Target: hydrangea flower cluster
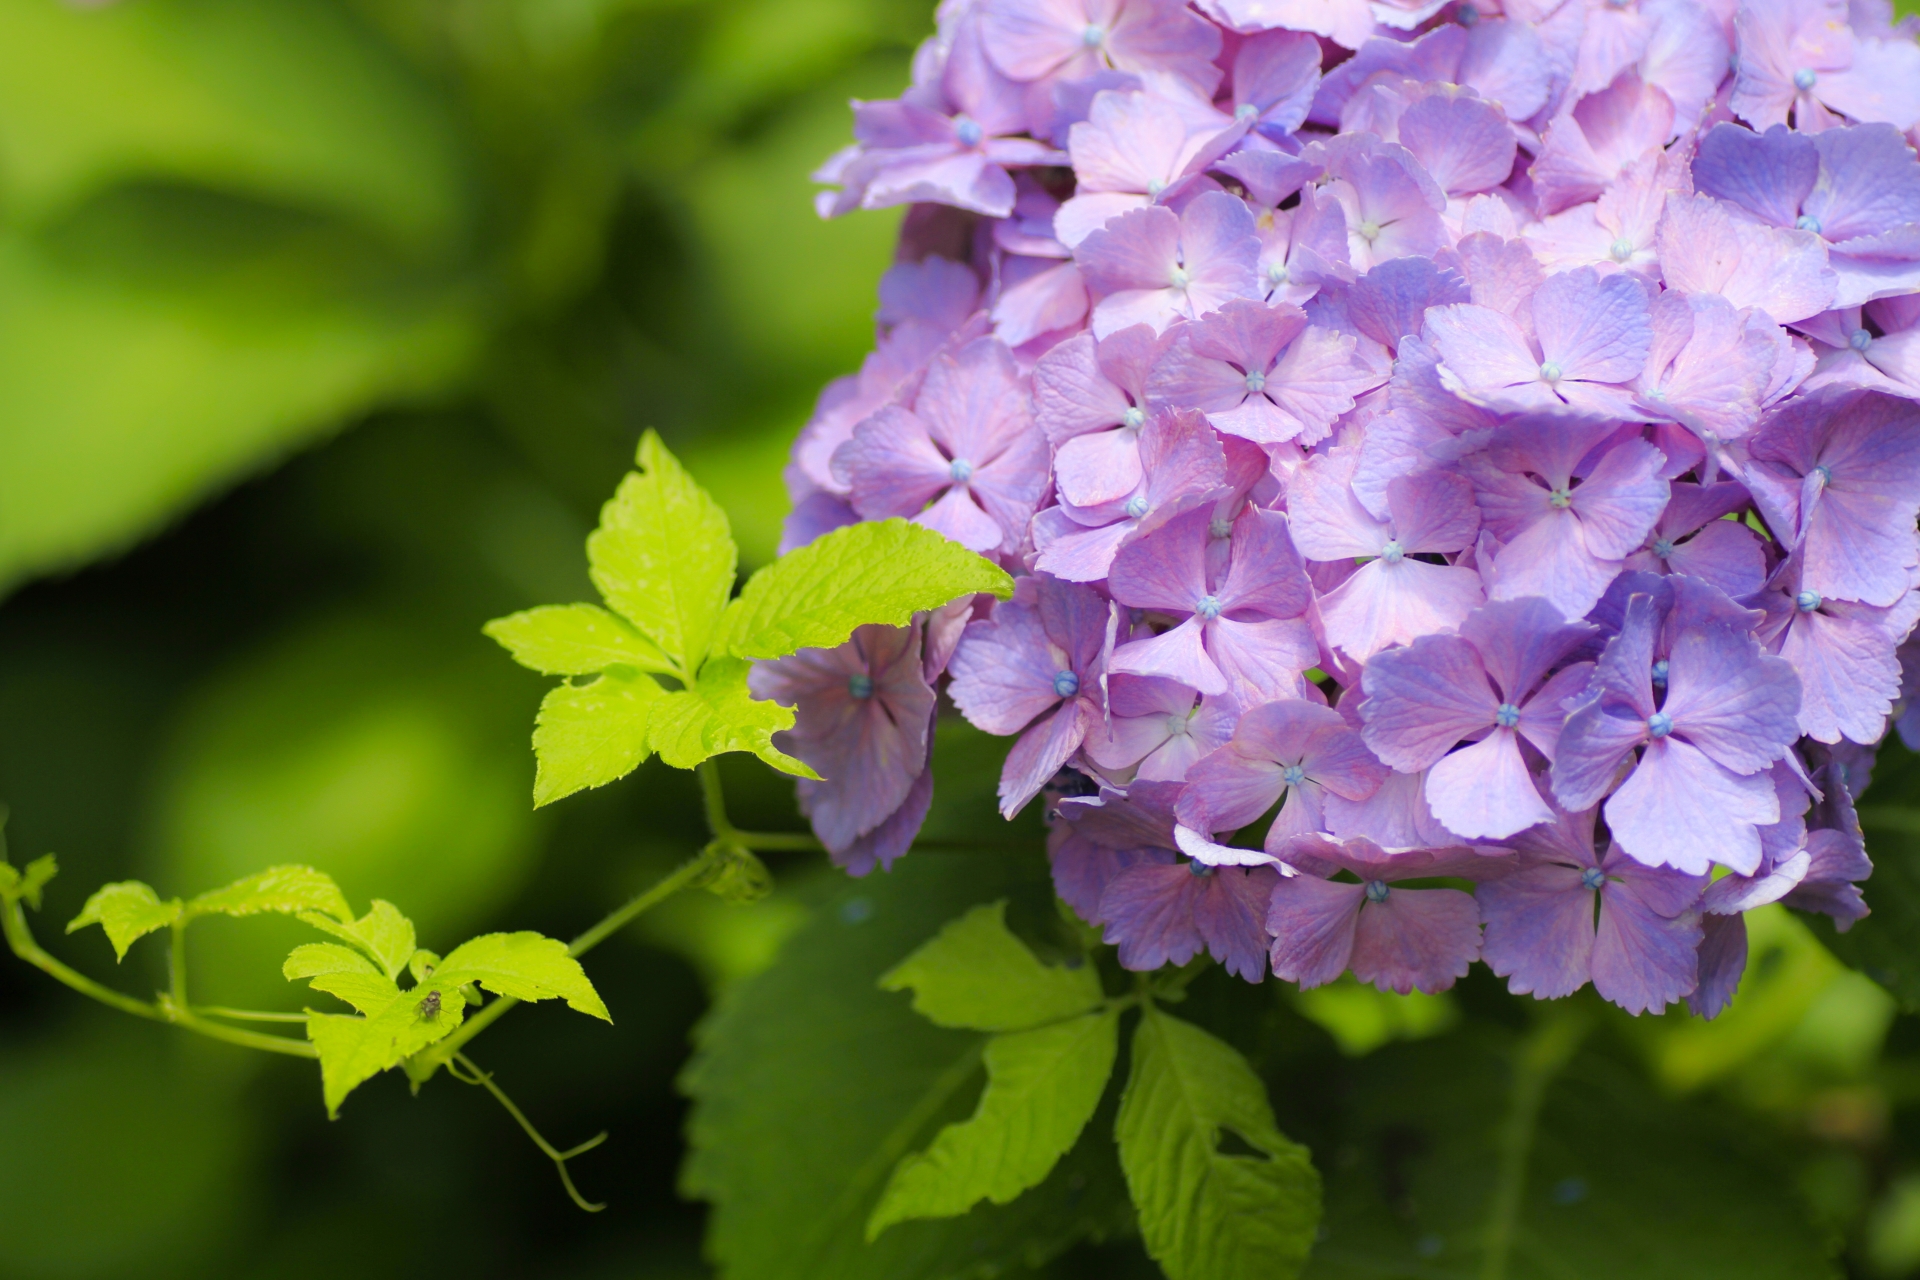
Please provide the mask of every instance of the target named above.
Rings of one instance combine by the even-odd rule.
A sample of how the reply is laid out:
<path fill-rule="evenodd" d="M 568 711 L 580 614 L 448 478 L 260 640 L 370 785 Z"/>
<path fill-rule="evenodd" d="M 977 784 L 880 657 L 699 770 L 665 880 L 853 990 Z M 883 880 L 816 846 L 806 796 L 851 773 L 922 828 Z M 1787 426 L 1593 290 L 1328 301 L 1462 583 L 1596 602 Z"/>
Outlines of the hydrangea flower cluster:
<path fill-rule="evenodd" d="M 1236 975 L 1321 985 L 1346 972 L 1395 992 L 1444 990 L 1480 958 L 1517 993 L 1560 998 L 1587 984 L 1628 1011 L 1725 1008 L 1746 963 L 1745 911 L 1777 900 L 1853 924 L 1870 868 L 1852 806 L 1902 694 L 1920 582 L 1920 44 L 1874 0 L 1329 0 L 946 0 L 900 100 L 854 103 L 857 142 L 823 167 L 822 215 L 908 204 L 897 263 L 881 282 L 878 347 L 858 373 L 828 386 L 792 454 L 789 548 L 845 523 L 904 516 L 997 560 L 1019 577 L 1012 601 L 964 601 L 901 632 L 871 627 L 842 650 L 761 665 L 755 690 L 799 708 L 785 748 L 819 769 L 801 797 L 820 837 L 854 875 L 891 864 L 925 819 L 938 692 L 983 731 L 1012 738 L 999 790 L 1006 816 L 1043 796 L 1058 893 L 1140 970 L 1210 954 Z"/>

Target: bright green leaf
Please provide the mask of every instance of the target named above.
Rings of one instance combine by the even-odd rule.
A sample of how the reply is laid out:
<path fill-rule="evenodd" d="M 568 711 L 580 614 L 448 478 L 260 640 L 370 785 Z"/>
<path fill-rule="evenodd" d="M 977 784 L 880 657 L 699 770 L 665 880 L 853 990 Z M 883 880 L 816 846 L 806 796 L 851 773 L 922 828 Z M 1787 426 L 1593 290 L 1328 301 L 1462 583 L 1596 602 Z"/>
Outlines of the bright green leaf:
<path fill-rule="evenodd" d="M 415 949 L 416 939 L 414 925 L 390 903 L 376 899 L 367 915 L 349 923 L 342 923 L 316 912 L 302 912 L 300 919 L 358 947 L 375 960 L 387 976 L 396 979 L 408 963 Z"/>
<path fill-rule="evenodd" d="M 118 959 L 123 960 L 130 945 L 141 937 L 173 925 L 181 918 L 182 905 L 178 899 L 161 901 L 152 888 L 142 882 L 131 881 L 109 884 L 96 891 L 89 899 L 78 916 L 68 924 L 66 931 L 70 934 L 84 927 L 97 924 L 104 929 L 115 950 Z"/>
<path fill-rule="evenodd" d="M 483 627 L 484 633 L 505 647 L 519 664 L 548 675 L 589 675 L 622 665 L 654 673 L 672 673 L 672 665 L 655 645 L 623 619 L 593 604 L 538 607 L 491 621 Z"/>
<path fill-rule="evenodd" d="M 1239 1052 L 1207 1032 L 1148 1005 L 1133 1040 L 1131 1073 L 1116 1126 L 1121 1162 L 1137 1211 L 1146 1248 L 1171 1280 L 1286 1280 L 1299 1274 L 1312 1245 L 1321 1212 L 1321 1182 L 1307 1151 L 1278 1132 L 1263 1084 Z M 1252 1152 L 1231 1155 L 1220 1148 L 1230 1133 Z"/>
<path fill-rule="evenodd" d="M 457 990 L 432 984 L 400 992 L 362 1017 L 308 1012 L 307 1033 L 319 1055 L 326 1106 L 330 1115 L 337 1115 L 340 1104 L 360 1084 L 450 1034 L 464 1020 L 466 1003 Z"/>
<path fill-rule="evenodd" d="M 28 864 L 22 871 L 0 859 L 0 900 L 20 900 L 39 910 L 41 889 L 57 874 L 57 864 L 54 855 L 44 855 Z M 0 840 L 0 853 L 4 853 L 4 842 Z M 0 817 L 4 817 L 4 811 L 0 809 Z"/>
<path fill-rule="evenodd" d="M 910 1219 L 952 1217 L 966 1213 L 983 1198 L 1004 1205 L 1043 1181 L 1076 1142 L 1097 1107 L 1111 1075 L 1118 1044 L 1119 1011 L 1105 1011 L 1032 1030 L 993 1036 L 984 1051 L 988 1082 L 975 1113 L 963 1122 L 946 1126 L 925 1153 L 907 1157 L 896 1169 L 865 1230 L 870 1241 L 891 1225 Z"/>
<path fill-rule="evenodd" d="M 688 770 L 711 756 L 734 751 L 750 752 L 781 772 L 808 778 L 819 777 L 808 765 L 774 748 L 771 735 L 794 726 L 794 711 L 770 700 L 754 700 L 746 682 L 750 664 L 740 659 L 718 658 L 705 664 L 693 689 L 664 694 L 653 707 L 648 743 L 668 765 Z"/>
<path fill-rule="evenodd" d="M 592 580 L 611 606 L 690 674 L 699 667 L 735 579 L 736 553 L 724 512 L 693 480 L 651 429 L 643 435 L 638 452 L 639 472 L 627 475 L 602 511 L 600 526 L 587 541 Z"/>
<path fill-rule="evenodd" d="M 965 596 L 988 591 L 1003 599 L 1012 595 L 1013 581 L 999 566 L 928 528 L 899 519 L 854 524 L 829 533 L 756 572 L 727 610 L 714 651 L 761 660 L 784 656 L 804 647 L 830 648 L 845 642 L 857 627 L 866 624 L 906 625 L 916 612 L 937 608 Z"/>
<path fill-rule="evenodd" d="M 243 916 L 265 913 L 296 914 L 305 911 L 319 912 L 345 923 L 353 919 L 349 904 L 331 877 L 313 868 L 299 865 L 284 865 L 270 868 L 194 898 L 185 905 L 188 916 L 211 914 Z"/>
<path fill-rule="evenodd" d="M 559 998 L 578 1011 L 611 1022 L 609 1014 L 578 961 L 569 955 L 566 944 L 533 932 L 487 934 L 464 943 L 450 952 L 432 973 L 435 983 L 455 987 L 476 983 L 497 994 L 530 1001 Z"/>
<path fill-rule="evenodd" d="M 697 1033 L 698 1050 L 682 1081 L 694 1100 L 683 1189 L 712 1202 L 707 1254 L 726 1280 L 951 1280 L 1032 1275 L 1073 1242 L 1126 1234 L 1132 1217 L 1110 1137 L 1113 1093 L 1073 1149 L 1042 1184 L 1007 1205 L 981 1204 L 962 1217 L 904 1221 L 868 1244 L 863 1229 L 900 1158 L 973 1110 L 980 1077 L 980 1036 L 936 1027 L 877 986 L 878 974 L 946 922 L 980 901 L 1015 894 L 1037 912 L 1052 910 L 1052 889 L 1042 860 L 983 853 L 962 858 L 905 859 L 888 875 L 838 883 L 768 968 L 730 988 Z"/>
<path fill-rule="evenodd" d="M 583 685 L 564 684 L 548 692 L 539 710 L 533 740 L 537 763 L 534 799 L 537 808 L 585 789 L 605 785 L 635 770 L 648 756 L 650 727 L 662 694 L 658 685 L 646 675 L 608 672 Z"/>
<path fill-rule="evenodd" d="M 372 1015 L 384 1010 L 402 993 L 394 981 L 379 973 L 370 974 L 338 972 L 314 976 L 308 985 L 313 990 L 335 996 L 363 1014 Z"/>
<path fill-rule="evenodd" d="M 1105 1000 L 1097 974 L 1090 964 L 1071 969 L 1043 964 L 1005 925 L 1005 901 L 977 907 L 951 923 L 880 979 L 886 991 L 914 990 L 912 1008 L 939 1026 L 993 1031 L 1021 1030 L 1091 1011 Z"/>
<path fill-rule="evenodd" d="M 299 945 L 290 953 L 282 968 L 283 976 L 290 981 L 330 974 L 349 973 L 382 976 L 382 971 L 359 951 L 333 943 L 312 943 Z"/>

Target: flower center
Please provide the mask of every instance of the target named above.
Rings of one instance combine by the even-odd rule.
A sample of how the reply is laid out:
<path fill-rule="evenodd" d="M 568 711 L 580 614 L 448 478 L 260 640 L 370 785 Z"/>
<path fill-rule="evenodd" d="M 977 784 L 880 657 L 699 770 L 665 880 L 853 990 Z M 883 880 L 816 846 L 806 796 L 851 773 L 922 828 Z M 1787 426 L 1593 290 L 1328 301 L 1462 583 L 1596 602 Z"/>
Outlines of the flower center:
<path fill-rule="evenodd" d="M 1145 423 L 1145 412 L 1139 406 L 1130 406 L 1123 416 L 1122 424 L 1126 429 L 1139 430 Z"/>
<path fill-rule="evenodd" d="M 1124 509 L 1125 513 L 1128 517 L 1136 520 L 1144 517 L 1150 508 L 1145 496 L 1136 494 L 1127 503 Z"/>
<path fill-rule="evenodd" d="M 1390 565 L 1398 564 L 1403 560 L 1406 553 L 1404 547 L 1396 540 L 1389 540 L 1381 550 L 1380 559 Z"/>
<path fill-rule="evenodd" d="M 1456 20 L 1460 26 L 1470 28 L 1476 25 L 1480 16 L 1477 9 L 1470 3 L 1459 5 L 1456 16 Z"/>
<path fill-rule="evenodd" d="M 1820 220 L 1810 215 L 1803 214 L 1797 218 L 1795 224 L 1796 228 L 1805 231 L 1811 232 L 1817 235 L 1821 233 L 1822 227 Z"/>
<path fill-rule="evenodd" d="M 1258 108 L 1252 103 L 1242 103 L 1235 110 L 1235 121 L 1245 121 L 1255 118 L 1259 113 Z"/>
<path fill-rule="evenodd" d="M 1549 361 L 1541 364 L 1539 368 L 1539 377 L 1544 381 L 1550 384 L 1557 383 L 1564 374 L 1560 366 L 1556 362 Z"/>
<path fill-rule="evenodd" d="M 1183 290 L 1187 288 L 1190 282 L 1190 273 L 1182 266 L 1176 266 L 1170 271 L 1169 280 L 1171 288 Z"/>
<path fill-rule="evenodd" d="M 1618 263 L 1626 263 L 1634 252 L 1634 245 L 1629 239 L 1622 237 L 1615 240 L 1609 248 L 1609 255 Z"/>
<path fill-rule="evenodd" d="M 1079 678 L 1075 672 L 1062 669 L 1053 678 L 1052 684 L 1056 694 L 1063 698 L 1073 697 L 1078 693 L 1080 685 Z"/>
<path fill-rule="evenodd" d="M 1306 775 L 1304 768 L 1300 764 L 1287 765 L 1282 771 L 1281 777 L 1286 786 L 1297 787 L 1305 781 Z"/>
<path fill-rule="evenodd" d="M 1873 335 L 1865 329 L 1856 329 L 1849 337 L 1848 342 L 1849 347 L 1857 352 L 1863 352 L 1867 350 L 1873 341 Z"/>
<path fill-rule="evenodd" d="M 1212 876 L 1216 869 L 1198 861 L 1190 861 L 1188 865 L 1190 873 L 1196 877 L 1204 878 Z"/>
<path fill-rule="evenodd" d="M 1179 737 L 1188 735 L 1192 729 L 1188 716 L 1177 714 L 1169 714 L 1166 718 L 1166 727 L 1170 737 Z"/>
<path fill-rule="evenodd" d="M 1583 888 L 1590 890 L 1599 890 L 1606 881 L 1606 874 L 1597 866 L 1586 869 L 1582 874 L 1581 881 Z"/>
<path fill-rule="evenodd" d="M 1663 658 L 1654 661 L 1651 666 L 1650 675 L 1651 683 L 1658 687 L 1665 687 L 1668 682 L 1671 662 L 1667 659 Z"/>
<path fill-rule="evenodd" d="M 1365 882 L 1365 895 L 1367 900 L 1375 904 L 1380 904 L 1386 901 L 1390 893 L 1390 889 L 1386 882 L 1377 879 Z"/>
<path fill-rule="evenodd" d="M 1656 557 L 1664 560 L 1670 558 L 1674 551 L 1674 545 L 1672 541 L 1664 537 L 1657 537 L 1652 544 L 1651 549 Z"/>
<path fill-rule="evenodd" d="M 1521 710 L 1514 704 L 1507 702 L 1499 705 L 1496 710 L 1495 717 L 1495 724 L 1502 728 L 1513 729 L 1521 720 Z"/>
<path fill-rule="evenodd" d="M 1215 596 L 1207 595 L 1197 600 L 1194 609 L 1195 614 L 1205 621 L 1211 621 L 1217 619 L 1222 611 L 1222 605 Z"/>
<path fill-rule="evenodd" d="M 969 481 L 975 470 L 974 465 L 968 460 L 961 458 L 956 458 L 951 461 L 949 468 L 949 476 L 954 483 L 963 484 Z"/>
<path fill-rule="evenodd" d="M 1810 68 L 1802 68 L 1795 71 L 1793 78 L 1793 82 L 1796 88 L 1803 92 L 1810 91 L 1818 81 L 1817 73 Z"/>
<path fill-rule="evenodd" d="M 1658 739 L 1666 737 L 1672 732 L 1673 724 L 1671 717 L 1664 712 L 1656 712 L 1648 719 L 1648 731 L 1651 737 Z"/>
<path fill-rule="evenodd" d="M 1209 523 L 1209 536 L 1215 540 L 1225 540 L 1231 537 L 1233 526 L 1231 521 L 1223 517 L 1214 517 Z"/>
<path fill-rule="evenodd" d="M 979 145 L 984 136 L 983 126 L 963 115 L 956 118 L 954 128 L 956 137 L 962 145 L 970 148 Z"/>
<path fill-rule="evenodd" d="M 1263 391 L 1267 380 L 1265 372 L 1253 371 L 1246 374 L 1245 385 L 1250 393 L 1259 393 Z"/>
<path fill-rule="evenodd" d="M 1818 610 L 1823 604 L 1823 597 L 1816 592 L 1809 590 L 1803 590 L 1796 594 L 1794 601 L 1797 610 L 1804 613 L 1810 613 Z"/>
<path fill-rule="evenodd" d="M 1150 199 L 1157 199 L 1164 190 L 1167 184 L 1163 181 L 1158 179 L 1151 179 L 1147 185 L 1147 193 Z"/>
<path fill-rule="evenodd" d="M 1571 493 L 1568 487 L 1559 487 L 1550 491 L 1548 495 L 1548 502 L 1551 507 L 1558 509 L 1565 509 L 1571 506 Z"/>
<path fill-rule="evenodd" d="M 849 676 L 847 682 L 848 695 L 857 700 L 863 700 L 871 697 L 874 691 L 874 682 L 871 676 L 865 673 L 856 673 Z"/>
<path fill-rule="evenodd" d="M 1376 241 L 1381 233 L 1381 227 L 1373 221 L 1361 222 L 1355 232 L 1364 240 L 1370 244 Z"/>
<path fill-rule="evenodd" d="M 1274 263 L 1267 266 L 1266 273 L 1270 285 L 1276 287 L 1289 283 L 1289 272 L 1284 263 Z"/>

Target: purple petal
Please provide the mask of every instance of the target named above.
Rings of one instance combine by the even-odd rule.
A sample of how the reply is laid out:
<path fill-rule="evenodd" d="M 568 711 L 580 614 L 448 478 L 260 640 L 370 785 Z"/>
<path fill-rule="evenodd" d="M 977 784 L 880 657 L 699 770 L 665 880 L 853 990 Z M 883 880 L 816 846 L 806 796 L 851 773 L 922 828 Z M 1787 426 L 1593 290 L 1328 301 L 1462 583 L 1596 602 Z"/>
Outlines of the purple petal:
<path fill-rule="evenodd" d="M 1359 915 L 1366 900 L 1363 885 L 1331 882 L 1307 874 L 1283 878 L 1274 886 L 1266 921 L 1267 930 L 1273 938 L 1269 954 L 1273 974 L 1306 989 L 1331 983 L 1345 971 L 1354 950 Z"/>
<path fill-rule="evenodd" d="M 1402 773 L 1428 769 L 1462 739 L 1494 725 L 1498 704 L 1474 647 L 1458 636 L 1428 635 L 1402 648 L 1379 652 L 1367 661 L 1364 674 L 1365 701 L 1361 706 L 1364 741 L 1381 760 Z"/>
<path fill-rule="evenodd" d="M 1002 817 L 1010 819 L 1051 780 L 1080 747 L 1090 721 L 1098 714 L 1084 698 L 1076 698 L 1066 702 L 1054 714 L 1031 727 L 1013 745 L 1004 763 L 998 792 Z"/>
<path fill-rule="evenodd" d="M 1482 957 L 1497 976 L 1507 977 L 1512 994 L 1533 994 L 1538 999 L 1558 999 L 1572 994 L 1589 980 L 1595 933 L 1593 891 L 1584 888 L 1579 868 L 1541 862 L 1480 884 L 1474 892 L 1485 927 Z"/>
<path fill-rule="evenodd" d="M 1554 813 L 1540 797 L 1520 751 L 1518 736 L 1513 729 L 1497 727 L 1484 739 L 1443 757 L 1429 769 L 1425 795 L 1435 817 L 1448 829 L 1468 839 L 1504 839 L 1527 828 L 1553 819 Z"/>
<path fill-rule="evenodd" d="M 1360 911 L 1350 961 L 1356 979 L 1402 995 L 1416 990 L 1431 994 L 1451 987 L 1456 979 L 1464 976 L 1480 951 L 1479 911 L 1471 895 L 1454 889 L 1393 889 L 1382 902 L 1366 901 Z"/>
<path fill-rule="evenodd" d="M 1691 874 L 1703 874 L 1715 862 L 1747 875 L 1758 865 L 1761 851 L 1756 827 L 1779 820 L 1779 807 L 1772 785 L 1764 774 L 1742 776 L 1731 772 L 1688 743 L 1669 736 L 1649 742 L 1637 767 L 1606 803 L 1604 814 L 1620 848 L 1647 865 L 1669 865 Z M 1565 759 L 1577 714 L 1562 737 L 1560 759 Z"/>
<path fill-rule="evenodd" d="M 1701 917 L 1693 911 L 1667 918 L 1649 907 L 1635 892 L 1632 880 L 1604 884 L 1592 959 L 1592 977 L 1597 993 L 1635 1016 L 1643 1012 L 1659 1013 L 1694 990 L 1697 979 L 1697 952 L 1702 936 Z"/>

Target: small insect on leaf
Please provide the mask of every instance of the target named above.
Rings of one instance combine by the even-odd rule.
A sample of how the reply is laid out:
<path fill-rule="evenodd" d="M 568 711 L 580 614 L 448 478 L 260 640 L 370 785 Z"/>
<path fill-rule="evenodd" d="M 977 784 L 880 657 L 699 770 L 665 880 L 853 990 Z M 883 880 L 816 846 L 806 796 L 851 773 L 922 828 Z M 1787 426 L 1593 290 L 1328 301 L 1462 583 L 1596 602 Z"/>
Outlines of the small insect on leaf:
<path fill-rule="evenodd" d="M 417 1007 L 420 1018 L 429 1021 L 437 1019 L 441 1011 L 441 993 L 437 990 L 429 992 L 419 1003 Z"/>

